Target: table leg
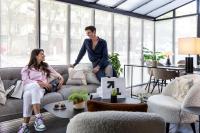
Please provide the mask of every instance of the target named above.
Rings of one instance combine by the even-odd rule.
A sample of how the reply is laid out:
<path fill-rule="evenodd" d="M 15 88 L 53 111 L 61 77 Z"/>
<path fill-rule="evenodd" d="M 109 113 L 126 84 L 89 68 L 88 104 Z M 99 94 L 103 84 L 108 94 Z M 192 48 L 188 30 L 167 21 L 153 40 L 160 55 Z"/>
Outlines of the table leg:
<path fill-rule="evenodd" d="M 199 116 L 199 133 L 200 133 L 200 114 Z"/>

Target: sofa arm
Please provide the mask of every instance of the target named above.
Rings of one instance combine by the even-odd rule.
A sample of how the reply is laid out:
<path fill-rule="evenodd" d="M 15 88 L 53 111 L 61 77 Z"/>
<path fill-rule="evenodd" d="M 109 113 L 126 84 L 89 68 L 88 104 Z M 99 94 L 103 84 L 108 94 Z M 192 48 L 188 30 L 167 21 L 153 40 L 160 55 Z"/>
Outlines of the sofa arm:
<path fill-rule="evenodd" d="M 193 85 L 189 91 L 188 92 L 183 101 L 182 107 L 184 108 L 185 107 L 194 107 L 199 106 L 200 108 L 200 83 L 196 83 L 198 84 Z"/>

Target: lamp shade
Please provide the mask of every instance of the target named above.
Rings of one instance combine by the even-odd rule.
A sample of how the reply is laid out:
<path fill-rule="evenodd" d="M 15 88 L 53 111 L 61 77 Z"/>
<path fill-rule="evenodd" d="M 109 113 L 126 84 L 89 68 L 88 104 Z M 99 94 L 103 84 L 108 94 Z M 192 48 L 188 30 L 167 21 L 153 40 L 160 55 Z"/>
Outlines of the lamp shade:
<path fill-rule="evenodd" d="M 200 54 L 200 38 L 192 37 L 189 37 L 185 38 L 179 38 L 178 41 L 178 53 L 181 54 L 186 55 L 191 54 L 195 55 L 196 54 Z"/>

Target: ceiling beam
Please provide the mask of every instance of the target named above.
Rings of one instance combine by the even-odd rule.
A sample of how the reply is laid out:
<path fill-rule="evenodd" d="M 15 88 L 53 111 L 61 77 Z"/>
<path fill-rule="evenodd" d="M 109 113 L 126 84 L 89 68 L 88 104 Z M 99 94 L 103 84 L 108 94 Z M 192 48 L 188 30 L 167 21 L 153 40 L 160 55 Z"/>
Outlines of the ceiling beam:
<path fill-rule="evenodd" d="M 170 1 L 162 5 L 161 6 L 154 9 L 145 14 L 146 15 L 150 13 L 163 7 L 175 1 L 176 0 L 171 0 L 173 1 Z"/>
<path fill-rule="evenodd" d="M 114 8 L 116 9 L 108 7 L 92 3 L 87 2 L 80 0 L 55 0 L 58 1 L 64 2 L 68 3 L 82 6 L 87 7 L 93 8 L 105 11 L 116 13 L 129 16 L 135 17 L 143 19 L 152 20 L 154 20 L 154 17 L 147 16 L 136 13 L 135 13 L 128 11 L 121 10 Z"/>
<path fill-rule="evenodd" d="M 99 0 L 97 0 L 92 3 L 96 4 Z"/>
<path fill-rule="evenodd" d="M 154 0 L 150 0 L 146 2 L 141 4 L 137 7 L 133 9 L 131 9 L 131 13 L 132 12 L 141 7 L 151 2 L 152 1 Z"/>

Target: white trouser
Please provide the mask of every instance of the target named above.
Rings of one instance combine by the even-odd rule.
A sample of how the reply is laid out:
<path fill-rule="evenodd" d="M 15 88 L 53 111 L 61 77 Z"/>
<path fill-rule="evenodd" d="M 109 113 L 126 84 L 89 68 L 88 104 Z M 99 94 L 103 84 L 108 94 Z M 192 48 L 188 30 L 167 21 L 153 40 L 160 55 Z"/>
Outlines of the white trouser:
<path fill-rule="evenodd" d="M 32 114 L 32 105 L 35 104 L 39 104 L 41 103 L 40 101 L 41 99 L 44 95 L 45 91 L 44 89 L 40 87 L 38 83 L 32 83 L 28 84 L 24 86 L 23 101 L 23 117 L 30 117 Z"/>

